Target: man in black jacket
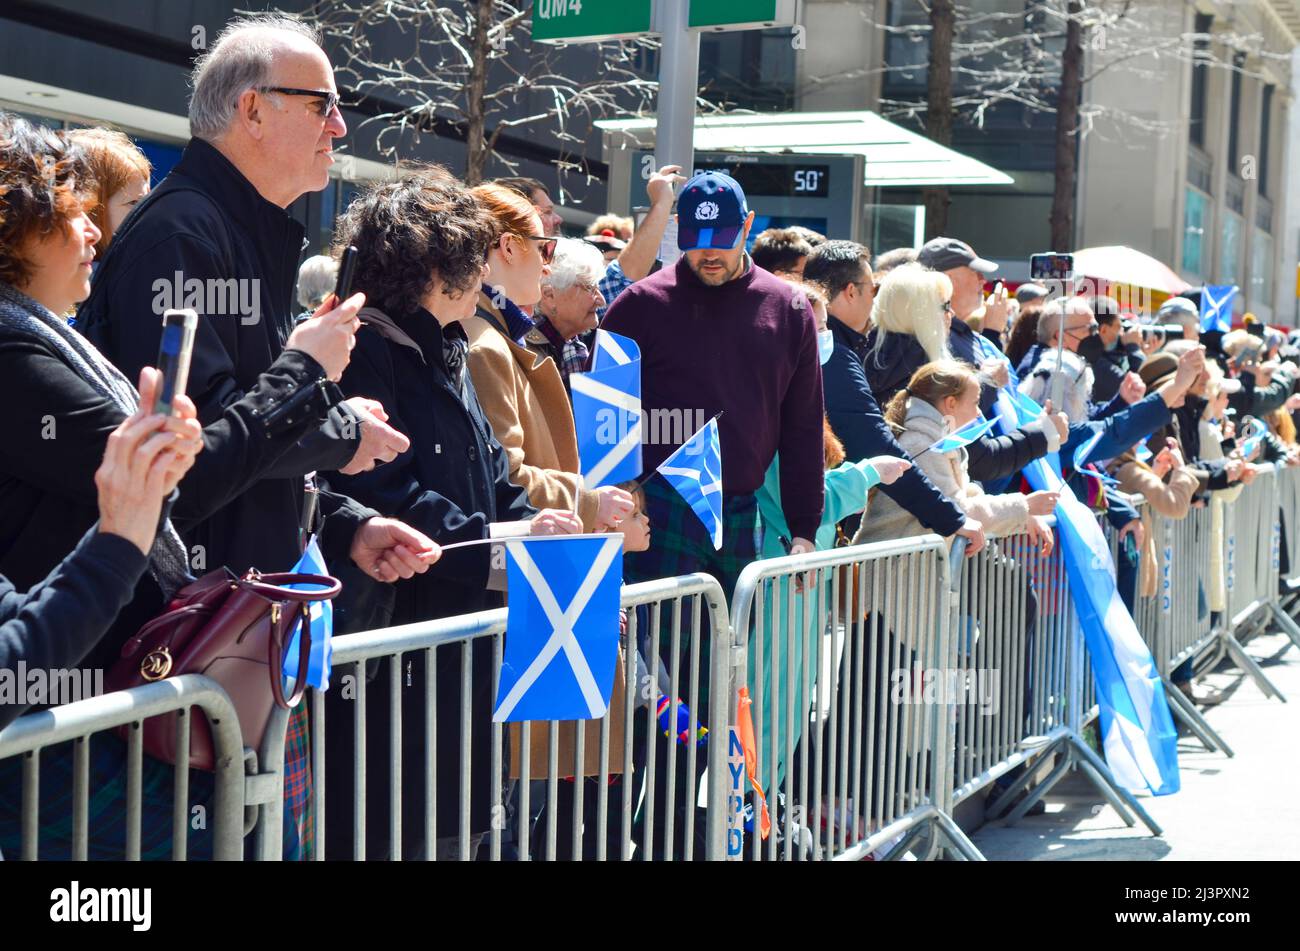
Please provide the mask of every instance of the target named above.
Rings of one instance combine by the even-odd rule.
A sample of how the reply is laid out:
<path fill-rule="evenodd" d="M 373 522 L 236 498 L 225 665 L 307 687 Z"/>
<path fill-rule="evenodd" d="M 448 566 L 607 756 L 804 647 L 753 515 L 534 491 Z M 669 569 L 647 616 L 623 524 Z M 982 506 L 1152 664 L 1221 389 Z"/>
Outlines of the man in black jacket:
<path fill-rule="evenodd" d="M 829 241 L 813 250 L 805 266 L 804 279 L 824 287 L 829 300 L 828 325 L 834 339 L 834 350 L 822 370 L 825 410 L 832 429 L 842 442 L 848 459 L 854 461 L 884 454 L 908 458 L 888 426 L 868 384 L 862 362 L 866 355 L 866 336 L 874 294 L 874 280 L 869 266 L 870 254 L 865 247 L 849 240 Z M 923 525 L 943 536 L 961 535 L 969 541 L 968 552 L 978 551 L 985 544 L 982 524 L 966 515 L 934 486 L 919 468 L 914 466 L 895 482 L 880 489 L 920 520 Z M 857 524 L 845 529 L 851 535 Z"/>
<path fill-rule="evenodd" d="M 1128 374 L 1135 373 L 1141 368 L 1144 358 L 1141 348 L 1141 331 L 1135 328 L 1126 331 L 1123 326 L 1118 303 L 1113 297 L 1097 295 L 1087 299 L 1098 325 L 1097 333 L 1081 342 L 1077 352 L 1092 366 L 1094 377 L 1091 398 L 1092 403 L 1107 404 L 1114 399 Z"/>
<path fill-rule="evenodd" d="M 327 184 L 332 139 L 345 133 L 332 72 L 315 34 L 292 17 L 270 16 L 233 21 L 195 66 L 190 111 L 192 138 L 177 166 L 119 229 L 79 315 L 79 327 L 130 379 L 156 358 L 162 313 L 170 307 L 193 306 L 202 316 L 195 341 L 188 390 L 205 425 L 248 390 L 281 352 L 293 325 L 293 286 L 305 230 L 285 209 L 300 196 Z M 286 570 L 297 561 L 304 475 L 316 471 L 361 472 L 392 458 L 407 445 L 405 438 L 384 423 L 381 406 L 365 399 L 346 400 L 322 377 L 304 406 L 284 407 L 286 413 L 328 414 L 327 421 L 282 457 L 274 472 L 227 504 L 220 515 L 193 527 L 185 541 L 204 553 L 207 568 L 223 564 L 236 569 Z M 321 493 L 327 559 L 336 561 L 355 544 L 383 546 L 372 512 L 339 495 Z M 380 580 L 393 580 L 381 561 L 368 556 L 364 567 Z"/>

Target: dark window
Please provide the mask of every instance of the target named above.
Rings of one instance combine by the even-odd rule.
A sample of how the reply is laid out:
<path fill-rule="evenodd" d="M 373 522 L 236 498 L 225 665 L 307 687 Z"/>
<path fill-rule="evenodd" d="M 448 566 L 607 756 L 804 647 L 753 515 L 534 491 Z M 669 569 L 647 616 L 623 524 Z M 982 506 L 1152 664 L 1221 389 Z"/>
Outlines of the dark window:
<path fill-rule="evenodd" d="M 1227 154 L 1228 170 L 1231 175 L 1240 176 L 1240 114 L 1242 87 L 1242 69 L 1244 65 L 1244 54 L 1234 54 L 1231 82 L 1228 144 Z"/>
<path fill-rule="evenodd" d="M 1210 43 L 1206 37 L 1194 41 L 1194 63 L 1192 69 L 1190 139 L 1193 144 L 1205 148 L 1206 102 L 1208 75 L 1208 62 Z M 1194 33 L 1201 35 L 1208 35 L 1212 26 L 1213 16 L 1198 13 L 1195 18 Z"/>
<path fill-rule="evenodd" d="M 1268 195 L 1269 175 L 1269 158 L 1271 147 L 1271 122 L 1273 98 L 1275 87 L 1270 84 L 1263 87 L 1260 121 L 1260 152 L 1258 166 L 1258 192 L 1262 195 Z"/>

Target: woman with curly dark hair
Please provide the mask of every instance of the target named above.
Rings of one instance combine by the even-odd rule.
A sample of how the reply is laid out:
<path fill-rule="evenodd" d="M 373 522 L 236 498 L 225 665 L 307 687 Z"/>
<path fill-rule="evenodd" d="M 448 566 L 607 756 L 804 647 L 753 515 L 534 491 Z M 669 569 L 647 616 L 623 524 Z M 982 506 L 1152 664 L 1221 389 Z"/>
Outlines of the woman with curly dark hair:
<path fill-rule="evenodd" d="M 4 439 L 0 441 L 0 573 L 23 590 L 43 580 L 94 525 L 99 514 L 93 477 L 113 432 L 153 397 L 139 392 L 92 343 L 62 317 L 90 292 L 91 265 L 101 233 L 89 218 L 96 184 L 79 147 L 58 133 L 0 111 L 0 404 L 6 408 Z M 202 445 L 148 554 L 148 566 L 113 626 L 84 656 L 82 668 L 111 669 L 125 642 L 190 580 L 190 549 L 182 538 L 213 519 L 223 506 L 258 483 L 317 423 L 307 414 L 296 420 L 274 422 L 268 411 L 324 377 L 340 375 L 349 352 L 350 330 L 317 317 L 295 328 L 279 358 L 208 426 L 200 428 L 194 403 L 182 396 L 176 400 L 177 413 L 162 425 L 191 456 Z M 90 826 L 89 858 L 120 858 L 125 821 L 126 747 L 110 734 L 97 735 L 90 761 Z M 67 744 L 42 751 L 40 783 L 41 858 L 68 858 L 71 853 L 73 753 Z M 141 818 L 141 857 L 164 857 L 172 853 L 172 767 L 145 756 Z M 21 829 L 21 762 L 0 760 L 0 850 L 16 852 Z M 192 772 L 189 789 L 192 804 L 203 804 L 212 791 L 212 774 Z M 189 856 L 202 857 L 211 853 L 211 830 L 190 830 Z"/>
<path fill-rule="evenodd" d="M 340 384 L 347 395 L 362 394 L 381 401 L 392 425 L 411 438 L 410 449 L 377 470 L 346 477 L 330 476 L 331 486 L 385 515 L 400 518 L 444 545 L 485 539 L 507 533 L 556 534 L 580 532 L 581 524 L 572 512 L 534 510 L 524 490 L 510 481 L 505 451 L 493 435 L 466 367 L 467 337 L 459 322 L 473 315 L 496 226 L 471 192 L 440 166 L 408 168 L 399 181 L 375 184 L 353 202 L 337 225 L 337 246 L 358 248 L 354 287 L 367 295 L 355 351 Z M 462 644 L 438 647 L 436 659 L 437 858 L 473 857 L 491 823 L 492 638 L 477 638 L 470 651 L 471 801 L 459 803 Z M 386 718 L 370 716 L 368 799 L 375 810 L 368 820 L 370 858 L 433 858 L 425 852 L 424 722 L 425 658 L 423 652 L 408 656 L 403 673 L 403 854 L 389 855 L 387 778 L 392 757 Z M 452 550 L 425 575 L 397 584 L 392 624 L 405 624 L 484 610 L 502 604 L 501 594 L 488 590 L 491 545 Z M 326 761 L 339 767 L 327 773 L 327 801 L 346 802 L 351 795 L 352 754 L 345 745 Z M 350 809 L 327 811 L 327 842 L 340 845 L 339 857 L 350 856 Z M 353 701 L 340 701 L 329 711 L 330 736 L 350 743 Z M 386 710 L 390 682 L 386 672 L 370 687 L 372 710 Z M 458 837 L 458 812 L 470 810 L 470 841 Z"/>
<path fill-rule="evenodd" d="M 1022 305 L 1010 332 L 1005 352 L 1013 367 L 1019 368 L 1027 355 L 1037 341 L 1037 328 L 1039 317 L 1044 305 L 1044 299 L 1040 298 L 1028 301 Z"/>

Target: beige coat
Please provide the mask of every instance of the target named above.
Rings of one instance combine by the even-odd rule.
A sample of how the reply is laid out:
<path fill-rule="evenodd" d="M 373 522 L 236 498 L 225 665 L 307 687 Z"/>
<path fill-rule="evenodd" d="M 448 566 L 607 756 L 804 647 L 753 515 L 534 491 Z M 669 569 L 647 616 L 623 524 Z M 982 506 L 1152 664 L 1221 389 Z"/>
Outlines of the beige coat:
<path fill-rule="evenodd" d="M 598 500 L 595 492 L 582 488 L 573 415 L 562 379 L 553 359 L 542 357 L 509 339 L 503 329 L 505 322 L 486 297 L 481 297 L 478 313 L 462 323 L 469 341 L 468 365 L 477 395 L 495 436 L 506 451 L 511 480 L 525 489 L 533 506 L 576 511 L 588 533 L 595 528 Z"/>
<path fill-rule="evenodd" d="M 1112 473 L 1118 480 L 1120 490 L 1126 493 L 1142 495 L 1148 504 L 1142 511 L 1145 538 L 1141 555 L 1141 568 L 1139 594 L 1143 597 L 1153 597 L 1157 594 L 1158 577 L 1157 554 L 1152 512 L 1166 518 L 1180 520 L 1186 517 L 1199 484 L 1196 470 L 1189 466 L 1178 467 L 1169 471 L 1167 484 L 1151 468 L 1126 453 L 1112 469 Z"/>
<path fill-rule="evenodd" d="M 913 398 L 908 401 L 908 410 L 903 431 L 897 439 L 917 465 L 942 493 L 952 499 L 966 515 L 981 522 L 989 536 L 1017 534 L 1027 528 L 1029 515 L 1027 496 L 1017 493 L 990 495 L 969 479 L 966 469 L 966 453 L 964 449 L 944 454 L 923 451 L 948 432 L 948 426 L 937 410 L 923 400 Z M 883 493 L 873 489 L 871 503 L 853 540 L 854 544 L 927 534 L 926 530 L 918 519 Z"/>

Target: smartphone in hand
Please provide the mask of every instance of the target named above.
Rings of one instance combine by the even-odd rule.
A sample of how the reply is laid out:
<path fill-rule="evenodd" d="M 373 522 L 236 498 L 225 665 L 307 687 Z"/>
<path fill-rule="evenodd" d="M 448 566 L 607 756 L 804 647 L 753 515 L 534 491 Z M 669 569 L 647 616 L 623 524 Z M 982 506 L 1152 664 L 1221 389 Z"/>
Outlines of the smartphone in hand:
<path fill-rule="evenodd" d="M 333 307 L 337 307 L 351 296 L 357 258 L 359 253 L 357 247 L 349 245 L 343 252 L 340 260 L 334 295 Z"/>
<path fill-rule="evenodd" d="M 172 415 L 175 398 L 185 393 L 198 317 L 194 309 L 170 309 L 165 312 L 157 366 L 163 377 L 157 391 L 152 411 L 157 414 Z"/>

